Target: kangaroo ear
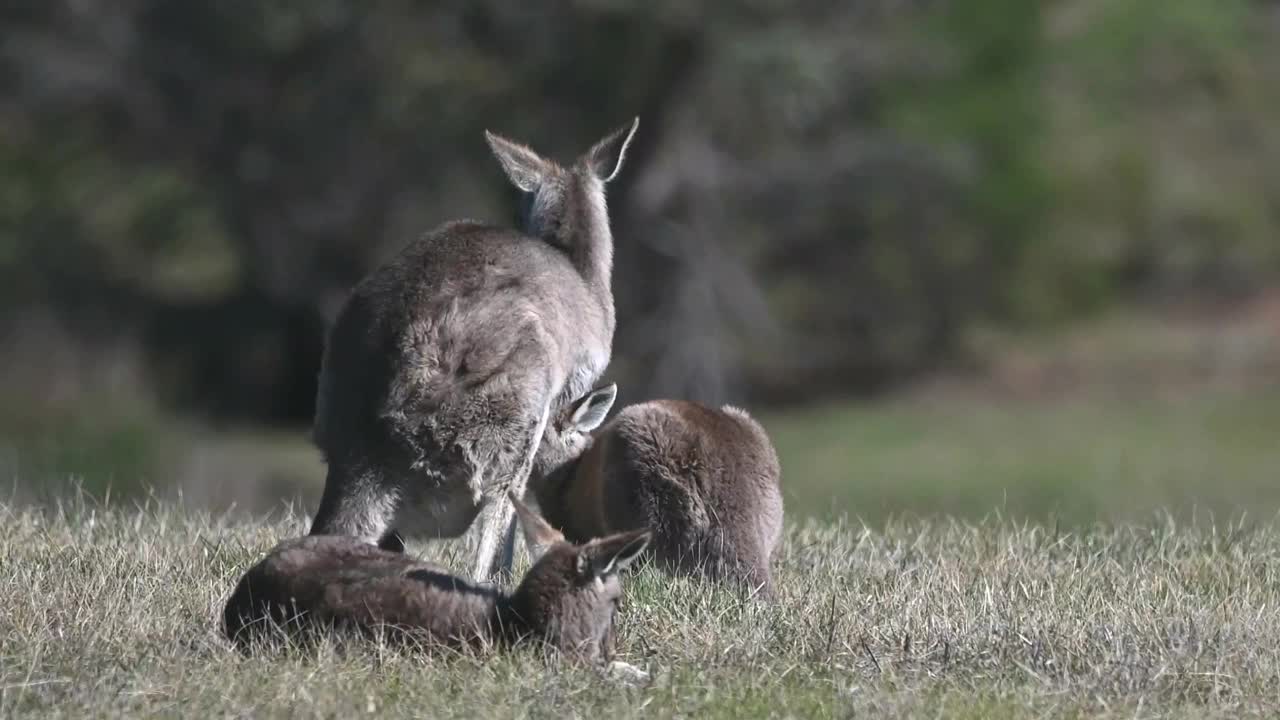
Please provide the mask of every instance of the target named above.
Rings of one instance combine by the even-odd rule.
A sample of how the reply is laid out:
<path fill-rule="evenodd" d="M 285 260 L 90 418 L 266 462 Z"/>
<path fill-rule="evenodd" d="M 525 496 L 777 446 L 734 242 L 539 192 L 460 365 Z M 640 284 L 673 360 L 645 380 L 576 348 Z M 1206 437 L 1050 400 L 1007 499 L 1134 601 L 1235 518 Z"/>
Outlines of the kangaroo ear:
<path fill-rule="evenodd" d="M 640 530 L 611 536 L 594 541 L 580 548 L 577 563 L 577 570 L 581 576 L 597 578 L 620 572 L 634 562 L 645 549 L 651 538 L 651 532 L 647 530 Z"/>
<path fill-rule="evenodd" d="M 509 180 L 521 191 L 531 193 L 537 189 L 551 164 L 526 146 L 512 141 L 486 130 L 485 137 L 493 153 L 498 160 Z"/>
<path fill-rule="evenodd" d="M 537 562 L 551 545 L 566 541 L 563 535 L 530 509 L 513 493 L 507 493 L 516 511 L 532 561 Z"/>
<path fill-rule="evenodd" d="M 608 182 L 614 179 L 621 169 L 628 148 L 638 127 L 639 120 L 637 116 L 629 125 L 618 129 L 594 145 L 585 156 L 586 161 L 598 178 L 604 182 Z"/>
<path fill-rule="evenodd" d="M 613 383 L 594 390 L 576 402 L 569 421 L 569 427 L 585 433 L 593 431 L 603 423 L 615 401 L 617 393 L 617 386 Z"/>

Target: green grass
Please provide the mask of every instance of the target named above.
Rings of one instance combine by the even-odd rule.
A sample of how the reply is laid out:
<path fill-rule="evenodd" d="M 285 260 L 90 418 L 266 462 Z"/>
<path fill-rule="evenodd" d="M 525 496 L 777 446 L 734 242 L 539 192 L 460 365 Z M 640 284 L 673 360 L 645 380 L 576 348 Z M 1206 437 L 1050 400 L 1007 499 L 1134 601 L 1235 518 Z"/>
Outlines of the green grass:
<path fill-rule="evenodd" d="M 601 718 L 896 717 L 1237 717 L 1274 715 L 1280 696 L 1280 524 L 1187 526 L 1167 518 L 1145 525 L 1066 532 L 999 521 L 971 524 L 954 520 L 891 522 L 881 529 L 811 521 L 791 522 L 777 564 L 780 601 L 758 606 L 696 581 L 669 578 L 646 567 L 628 577 L 619 648 L 623 658 L 654 673 L 647 687 L 623 687 L 588 670 L 561 665 L 533 648 L 431 656 L 375 645 L 241 656 L 224 643 L 216 627 L 222 603 L 240 574 L 278 539 L 301 533 L 305 521 L 294 515 L 256 522 L 231 521 L 157 504 L 145 509 L 95 507 L 83 498 L 59 511 L 0 507 L 0 577 L 0 717 L 157 716 L 376 716 Z M 456 544 L 416 547 L 457 568 Z"/>
<path fill-rule="evenodd" d="M 944 514 L 977 519 L 996 511 L 1009 517 L 1075 524 L 1095 521 L 1144 519 L 1160 508 L 1185 516 L 1215 514 L 1221 519 L 1245 512 L 1269 517 L 1280 509 L 1280 384 L 1247 389 L 1195 388 L 1170 396 L 1148 394 L 1107 396 L 1095 391 L 1054 401 L 922 396 L 873 404 L 846 404 L 762 417 L 781 456 L 788 512 L 831 518 L 846 514 L 877 525 L 893 514 Z"/>
<path fill-rule="evenodd" d="M 1280 510 L 1280 294 L 1271 292 L 1250 303 L 1206 312 L 1121 308 L 1073 327 L 1030 335 L 987 334 L 973 340 L 984 369 L 968 376 L 935 379 L 876 401 L 845 400 L 786 412 L 758 411 L 781 455 L 787 512 L 791 517 L 854 518 L 878 527 L 894 516 L 981 518 L 992 515 L 1074 527 L 1098 521 L 1142 521 L 1163 509 L 1185 518 L 1271 517 Z M 194 418 L 176 419 L 135 393 L 118 391 L 63 400 L 51 409 L 23 382 L 16 392 L 0 378 L 0 442 L 0 486 L 15 485 L 19 499 L 48 503 L 75 486 L 101 497 L 182 499 L 191 507 L 219 510 L 231 506 L 260 512 L 279 506 L 281 499 L 300 496 L 308 508 L 317 503 L 325 471 L 304 427 L 268 431 L 249 427 L 210 429 Z"/>
<path fill-rule="evenodd" d="M 975 392 L 963 397 L 927 390 L 876 402 L 849 402 L 760 415 L 780 453 L 788 515 L 834 519 L 845 516 L 877 526 L 894 516 L 948 516 L 976 520 L 993 513 L 1048 524 L 1144 520 L 1157 510 L 1170 510 L 1180 518 L 1216 516 L 1220 521 L 1242 513 L 1269 518 L 1280 508 L 1280 383 L 1243 388 L 1195 386 L 1173 393 L 1104 394 L 1095 388 L 1063 398 L 1025 400 Z M 278 505 L 281 499 L 299 494 L 313 508 L 321 488 L 324 468 L 304 432 L 205 432 L 179 424 L 134 424 L 66 424 L 26 440 L 10 435 L 21 461 L 0 467 L 32 482 L 19 486 L 20 496 L 49 503 L 78 482 L 97 497 L 144 498 L 152 485 L 158 497 L 175 498 L 180 492 L 190 506 L 218 509 L 231 505 L 261 511 Z M 163 452 L 163 460 L 149 455 L 148 446 Z"/>
<path fill-rule="evenodd" d="M 993 513 L 1054 525 L 1149 519 L 1153 512 L 1169 510 L 1181 518 L 1271 517 L 1280 510 L 1280 294 L 1271 292 L 1252 303 L 1213 310 L 1118 309 L 1068 330 L 1018 336 L 993 334 L 978 341 L 984 369 L 964 377 L 942 378 L 876 402 L 846 402 L 761 416 L 781 455 L 788 513 L 830 518 L 846 515 L 878 524 L 895 515 L 984 517 Z"/>

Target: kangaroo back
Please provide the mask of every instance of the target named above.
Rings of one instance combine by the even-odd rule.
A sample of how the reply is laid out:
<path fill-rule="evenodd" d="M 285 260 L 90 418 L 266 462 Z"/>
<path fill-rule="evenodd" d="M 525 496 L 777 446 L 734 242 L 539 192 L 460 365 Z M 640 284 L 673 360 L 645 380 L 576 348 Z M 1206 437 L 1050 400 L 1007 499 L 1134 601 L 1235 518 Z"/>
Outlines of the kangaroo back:
<path fill-rule="evenodd" d="M 745 411 L 728 406 L 718 409 L 684 401 L 662 400 L 626 407 L 596 435 L 589 449 L 544 481 L 533 484 L 545 513 L 573 539 L 580 540 L 611 532 L 648 527 L 653 533 L 652 551 L 655 559 L 669 570 L 734 580 L 769 593 L 772 582 L 769 562 L 780 539 L 783 513 L 778 456 L 764 431 Z"/>
<path fill-rule="evenodd" d="M 770 560 L 778 539 L 781 522 L 780 470 L 774 449 L 760 426 L 743 411 L 731 408 L 714 409 L 692 402 L 662 400 L 625 408 L 615 422 L 608 467 L 620 470 L 605 477 L 610 526 L 623 521 L 625 514 L 637 512 L 655 532 L 654 553 L 660 561 L 679 572 L 698 572 L 768 590 L 771 583 Z"/>
<path fill-rule="evenodd" d="M 347 630 L 368 634 L 381 629 L 394 638 L 423 637 L 452 646 L 482 639 L 497 604 L 497 592 L 470 584 L 433 565 L 416 561 L 403 554 L 383 550 L 353 538 L 334 536 L 311 536 L 283 541 L 243 576 L 224 608 L 224 634 L 242 647 L 281 630 L 289 636 L 311 638 L 319 631 Z"/>

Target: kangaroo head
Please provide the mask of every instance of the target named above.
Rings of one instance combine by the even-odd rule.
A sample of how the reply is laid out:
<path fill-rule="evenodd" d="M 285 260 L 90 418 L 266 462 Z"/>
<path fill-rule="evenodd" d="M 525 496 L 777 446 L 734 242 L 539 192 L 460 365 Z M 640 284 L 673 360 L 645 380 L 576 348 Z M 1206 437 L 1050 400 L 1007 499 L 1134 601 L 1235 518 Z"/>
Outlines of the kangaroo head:
<path fill-rule="evenodd" d="M 577 235 L 592 232 L 594 223 L 605 222 L 603 231 L 607 233 L 607 218 L 589 216 L 594 209 L 604 213 L 604 184 L 615 178 L 621 169 L 625 154 L 638 125 L 638 117 L 632 123 L 613 132 L 598 142 L 566 168 L 526 147 L 486 130 L 485 135 L 491 149 L 511 183 L 522 192 L 521 229 L 527 234 L 568 249 L 583 241 Z"/>
<path fill-rule="evenodd" d="M 650 539 L 650 532 L 646 530 L 617 534 L 579 545 L 568 543 L 561 534 L 512 496 L 534 563 L 513 596 L 515 607 L 530 628 L 567 656 L 581 661 L 596 662 L 602 659 L 611 645 L 614 619 L 622 593 L 619 573 L 633 562 L 646 547 Z"/>

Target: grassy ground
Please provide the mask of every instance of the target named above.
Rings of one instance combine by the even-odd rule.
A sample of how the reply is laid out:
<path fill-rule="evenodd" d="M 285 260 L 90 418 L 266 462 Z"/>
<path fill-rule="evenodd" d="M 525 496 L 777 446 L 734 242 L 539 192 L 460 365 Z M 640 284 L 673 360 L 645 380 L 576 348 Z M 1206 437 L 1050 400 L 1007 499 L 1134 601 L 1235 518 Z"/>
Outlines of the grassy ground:
<path fill-rule="evenodd" d="M 243 524 L 158 506 L 143 510 L 109 510 L 82 503 L 59 512 L 0 508 L 0 576 L 0 716 L 183 716 L 694 717 L 1186 717 L 1274 716 L 1280 702 L 1280 525 L 1187 527 L 1168 520 L 1121 530 L 1101 527 L 1070 533 L 997 521 L 975 525 L 949 520 L 889 524 L 882 530 L 807 521 L 790 524 L 778 564 L 781 601 L 769 607 L 744 604 L 733 595 L 690 581 L 674 581 L 646 568 L 629 577 L 619 650 L 627 660 L 653 671 L 652 685 L 634 689 L 548 660 L 532 648 L 494 655 L 420 655 L 376 647 L 243 657 L 225 645 L 215 629 L 222 602 L 238 576 L 276 540 L 302 531 L 301 517 Z M 454 548 L 433 544 L 428 552 L 447 554 Z"/>
<path fill-rule="evenodd" d="M 831 517 L 846 513 L 877 524 L 894 513 L 947 514 L 975 518 L 997 511 L 1011 517 L 1076 524 L 1098 520 L 1141 520 L 1157 509 L 1168 509 L 1183 518 L 1211 513 L 1223 518 L 1246 512 L 1270 516 L 1280 509 L 1280 393 L 1279 385 L 1248 390 L 1199 388 L 1177 397 L 1114 397 L 1095 392 L 1050 403 L 1017 401 L 892 402 L 879 405 L 842 405 L 764 418 L 782 454 L 789 512 Z"/>
<path fill-rule="evenodd" d="M 826 517 L 848 514 L 876 524 L 895 514 L 950 515 L 977 519 L 994 512 L 1051 524 L 1146 520 L 1153 512 L 1169 510 L 1182 518 L 1212 513 L 1220 519 L 1246 513 L 1267 518 L 1280 510 L 1280 296 L 1279 291 L 1254 304 L 1223 313 L 1116 313 L 1070 331 L 1039 338 L 1002 339 L 981 353 L 989 362 L 979 373 L 943 378 L 874 403 L 844 403 L 762 416 L 782 457 L 789 512 Z"/>
<path fill-rule="evenodd" d="M 997 512 L 1008 518 L 1074 526 L 1099 521 L 1144 521 L 1166 509 L 1182 519 L 1211 513 L 1221 520 L 1247 514 L 1266 519 L 1280 510 L 1280 348 L 1280 294 L 1279 290 L 1224 312 L 1119 311 L 1067 331 L 1036 338 L 994 337 L 979 348 L 985 367 L 969 375 L 946 377 L 874 401 L 845 399 L 784 412 L 758 411 L 781 455 L 788 515 L 834 519 L 845 516 L 877 526 L 895 516 L 947 516 L 975 520 Z M 278 506 L 282 498 L 301 497 L 304 508 L 316 505 L 325 471 L 303 428 L 267 431 L 253 428 L 212 429 L 171 417 L 129 395 L 70 397 L 59 405 L 11 398 L 0 392 L 0 479 L 25 500 L 56 499 L 73 481 L 97 495 L 131 499 L 149 494 L 216 511 L 231 506 L 259 513 Z"/>
<path fill-rule="evenodd" d="M 877 402 L 847 402 L 761 416 L 780 453 L 788 515 L 835 519 L 843 515 L 878 526 L 893 516 L 942 514 L 973 520 L 998 512 L 1009 518 L 1075 525 L 1097 521 L 1143 521 L 1157 511 L 1170 510 L 1183 519 L 1196 515 L 1271 517 L 1280 510 L 1280 382 L 1249 387 L 1189 386 L 1172 395 L 1145 393 L 1127 396 L 1092 388 L 1053 399 L 1002 397 L 987 392 L 959 398 L 946 389 L 926 388 Z M 75 436 L 73 423 L 62 425 L 22 445 L 26 455 L 44 461 L 0 469 L 0 480 L 41 478 L 19 487 L 20 497 L 56 499 L 79 479 L 95 494 L 134 499 L 153 486 L 158 497 L 183 500 L 194 508 L 236 507 L 256 513 L 278 506 L 282 498 L 301 496 L 303 507 L 315 508 L 325 470 L 304 431 L 202 433 L 171 423 L 133 426 L 106 439 Z M 178 460 L 153 464 L 130 450 L 157 444 Z"/>
<path fill-rule="evenodd" d="M 116 505 L 109 510 L 79 494 L 61 511 L 0 503 L 0 716 L 206 716 L 677 717 L 1236 717 L 1280 714 L 1280 347 L 1280 293 L 1274 301 L 1226 318 L 1114 317 L 1076 332 L 987 349 L 991 364 L 975 376 L 944 378 L 886 399 L 762 414 L 782 457 L 789 522 L 778 568 L 781 602 L 769 607 L 744 606 L 732 595 L 644 570 L 630 578 L 621 646 L 625 659 L 654 671 L 650 687 L 627 688 L 585 671 L 549 663 L 536 651 L 426 658 L 382 648 L 243 658 L 225 646 L 215 628 L 221 605 L 239 575 L 277 540 L 303 532 L 307 519 L 293 514 L 267 521 L 243 513 L 300 493 L 313 508 L 323 471 L 303 432 L 214 432 L 111 402 L 70 402 L 40 423 L 21 410 L 0 413 L 0 471 L 22 500 L 57 498 L 72 475 L 99 497 L 110 489 Z M 459 568 L 452 544 L 415 547 Z M 162 501 L 131 510 L 147 484 Z M 233 504 L 240 511 L 214 518 L 196 509 Z"/>

